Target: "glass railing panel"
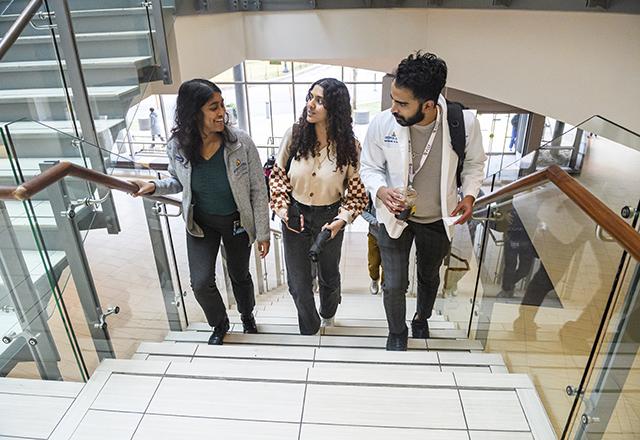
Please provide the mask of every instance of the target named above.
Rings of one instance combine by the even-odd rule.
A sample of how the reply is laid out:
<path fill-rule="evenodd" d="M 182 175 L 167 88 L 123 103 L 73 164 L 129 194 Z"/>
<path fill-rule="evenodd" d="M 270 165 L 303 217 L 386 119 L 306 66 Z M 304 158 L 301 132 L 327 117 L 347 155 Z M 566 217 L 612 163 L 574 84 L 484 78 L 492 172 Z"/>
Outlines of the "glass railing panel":
<path fill-rule="evenodd" d="M 616 282 L 623 253 L 618 243 L 601 241 L 595 234 L 596 225 L 585 213 L 550 182 L 498 203 L 497 208 L 492 209 L 493 216 L 499 213 L 496 221 L 489 222 L 484 235 L 484 249 L 481 255 L 480 274 L 481 289 L 477 291 L 475 304 L 478 314 L 472 330 L 478 340 L 484 341 L 486 352 L 501 353 L 510 372 L 528 374 L 533 381 L 557 435 L 561 433 L 569 416 L 575 397 L 566 395 L 565 387 L 578 385 L 589 362 L 591 350 L 612 289 Z"/>
<path fill-rule="evenodd" d="M 587 369 L 582 380 L 580 397 L 574 411 L 575 417 L 569 421 L 567 428 L 570 438 L 637 438 L 640 434 L 640 401 L 637 396 L 640 382 L 640 337 L 638 323 L 640 319 L 640 266 L 634 258 L 630 257 L 622 264 L 620 281 L 612 293 L 610 305 L 613 311 L 609 320 L 603 321 L 603 333 L 596 347 L 592 367 Z M 640 229 L 638 225 L 638 215 L 634 218 L 636 230 Z"/>
<path fill-rule="evenodd" d="M 70 87 L 74 86 L 70 66 L 75 57 L 79 58 L 82 73 L 87 89 L 88 100 L 96 131 L 96 143 L 106 152 L 112 151 L 132 157 L 137 147 L 142 148 L 142 142 L 150 135 L 148 122 L 150 105 L 145 99 L 149 83 L 157 78 L 158 72 L 155 59 L 150 17 L 143 1 L 123 1 L 105 4 L 86 2 L 74 2 L 70 4 L 70 16 L 77 46 L 77 54 L 72 48 L 64 44 L 63 30 L 59 27 L 56 32 L 61 42 L 60 51 L 67 64 L 65 68 L 65 77 Z M 74 101 L 75 112 L 83 111 L 79 102 Z M 88 141 L 93 138 L 84 136 Z"/>
<path fill-rule="evenodd" d="M 56 249 L 44 252 L 45 246 L 43 238 L 55 232 L 50 205 L 42 200 L 25 201 L 5 200 L 0 203 L 0 376 L 37 379 L 82 381 L 87 379 L 87 372 L 74 331 L 73 325 L 69 319 L 67 306 L 61 296 L 60 282 L 68 262 L 64 253 Z M 0 153 L 7 157 L 5 146 L 8 140 L 3 126 L 0 130 Z M 17 180 L 11 182 L 5 179 L 1 185 L 17 185 Z M 34 221 L 34 213 L 38 213 L 40 222 Z"/>
<path fill-rule="evenodd" d="M 640 177 L 635 170 L 640 169 L 640 136 L 600 117 L 594 116 L 585 122 L 568 130 L 559 137 L 543 145 L 540 149 L 530 153 L 518 160 L 504 166 L 499 172 L 495 173 L 495 190 L 533 172 L 542 170 L 551 165 L 558 165 L 576 179 L 587 189 L 616 213 L 620 213 L 624 206 L 633 206 L 637 196 L 635 189 L 640 186 Z M 569 136 L 574 140 L 573 146 L 552 144 Z M 486 195 L 492 187 L 485 185 L 482 189 Z M 491 175 L 485 182 L 493 182 Z"/>
<path fill-rule="evenodd" d="M 182 298 L 173 294 L 174 290 L 171 264 L 166 255 L 166 237 L 152 205 L 144 208 L 142 199 L 135 199 L 120 191 L 111 191 L 110 200 L 119 215 L 124 215 L 119 233 L 113 235 L 106 228 L 108 213 L 101 207 L 104 201 L 92 194 L 93 202 L 87 202 L 86 197 L 80 200 L 68 195 L 68 188 L 80 180 L 68 176 L 62 183 L 53 185 L 42 193 L 48 195 L 52 209 L 55 234 L 43 236 L 46 254 L 55 251 L 62 253 L 70 263 L 61 274 L 60 281 L 62 297 L 71 310 L 70 317 L 87 368 L 90 374 L 104 357 L 130 358 L 141 341 L 162 341 L 170 329 L 182 329 L 186 324 L 184 312 L 174 303 Z M 78 139 L 42 124 L 37 125 L 49 136 L 60 140 L 62 145 L 77 143 Z M 143 166 L 131 164 L 125 170 L 133 176 L 154 176 L 153 171 Z M 127 160 L 82 141 L 83 149 L 98 149 L 98 154 L 121 161 Z M 76 202 L 73 216 L 69 219 L 69 202 Z M 112 167 L 107 169 L 110 175 L 119 175 L 119 169 Z M 21 151 L 19 143 L 14 140 L 12 146 L 14 150 Z M 42 221 L 37 212 L 31 213 L 35 221 Z M 119 311 L 101 319 L 101 315 L 115 310 Z M 155 264 L 159 257 L 162 264 Z"/>
<path fill-rule="evenodd" d="M 84 165 L 91 165 L 84 157 L 80 148 L 76 145 L 61 146 L 60 140 L 49 136 L 46 143 L 39 141 L 43 135 L 41 128 L 31 121 L 43 121 L 63 132 L 75 135 L 80 133 L 78 123 L 72 120 L 62 63 L 56 50 L 57 43 L 52 34 L 45 4 L 24 30 L 0 62 L 0 125 L 11 123 L 11 130 L 6 130 L 7 137 L 19 141 L 20 151 L 13 152 L 13 156 L 22 158 L 21 162 L 11 166 L 6 154 L 0 156 L 0 186 L 6 178 L 13 185 L 14 170 L 20 180 L 28 180 L 40 172 L 39 164 L 48 160 L 56 160 L 63 157 L 72 162 Z M 7 14 L 0 18 L 0 35 L 6 31 L 16 18 L 17 11 L 13 14 Z M 21 11 L 27 2 L 15 1 L 7 11 L 17 8 Z M 80 192 L 86 192 L 86 188 L 79 188 Z M 9 6 L 7 2 L 3 2 L 4 7 Z"/>

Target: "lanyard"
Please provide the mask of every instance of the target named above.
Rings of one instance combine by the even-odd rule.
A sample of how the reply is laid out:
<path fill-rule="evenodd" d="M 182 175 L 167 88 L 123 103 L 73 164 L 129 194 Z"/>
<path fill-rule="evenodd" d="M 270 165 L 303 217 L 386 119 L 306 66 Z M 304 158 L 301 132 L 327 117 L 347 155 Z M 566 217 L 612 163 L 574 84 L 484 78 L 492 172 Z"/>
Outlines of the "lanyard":
<path fill-rule="evenodd" d="M 409 174 L 410 184 L 413 183 L 415 177 L 424 165 L 429 154 L 432 148 L 438 130 L 440 125 L 441 115 L 440 111 L 439 106 L 436 106 L 437 113 L 436 122 L 433 130 L 428 140 L 422 155 L 418 168 L 414 172 L 413 161 L 413 153 L 411 144 L 411 140 L 409 138 Z"/>

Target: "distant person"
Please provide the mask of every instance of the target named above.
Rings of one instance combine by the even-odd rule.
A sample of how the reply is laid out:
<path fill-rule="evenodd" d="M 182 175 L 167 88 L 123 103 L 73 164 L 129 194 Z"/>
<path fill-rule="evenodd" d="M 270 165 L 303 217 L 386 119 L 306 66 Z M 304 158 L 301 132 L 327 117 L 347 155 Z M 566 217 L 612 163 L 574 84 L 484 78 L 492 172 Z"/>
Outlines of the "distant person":
<path fill-rule="evenodd" d="M 340 257 L 345 225 L 352 222 L 366 206 L 368 198 L 359 175 L 359 157 L 360 147 L 353 133 L 350 99 L 348 90 L 344 83 L 332 78 L 326 78 L 317 81 L 310 86 L 306 98 L 306 104 L 298 121 L 284 135 L 270 179 L 271 207 L 282 221 L 284 250 L 289 290 L 297 309 L 300 334 L 315 335 L 322 326 L 332 326 L 341 297 Z M 317 260 L 317 273 L 319 285 L 320 311 L 316 309 L 312 285 L 312 257 Z M 310 255 L 312 246 L 320 235 L 328 238 L 320 254 Z"/>
<path fill-rule="evenodd" d="M 512 205 L 510 210 L 505 209 L 507 218 L 505 220 L 507 227 L 504 233 L 504 268 L 502 282 L 502 290 L 497 294 L 497 298 L 513 298 L 516 284 L 530 273 L 532 267 L 535 261 L 538 256 L 525 228 L 515 208 Z"/>
<path fill-rule="evenodd" d="M 258 333 L 253 313 L 255 304 L 254 287 L 249 268 L 252 243 L 257 239 L 260 256 L 264 259 L 270 247 L 270 234 L 268 200 L 261 162 L 256 146 L 246 132 L 227 126 L 225 119 L 225 107 L 220 88 L 208 80 L 194 79 L 181 84 L 176 103 L 176 120 L 167 149 L 171 177 L 155 181 L 131 180 L 140 188 L 133 196 L 148 194 L 162 195 L 183 192 L 182 204 L 187 233 L 187 251 L 191 283 L 196 299 L 204 311 L 208 323 L 214 330 L 207 343 L 221 346 L 230 324 L 224 302 L 216 284 L 216 263 L 221 241 L 224 245 L 232 288 L 245 333 Z"/>
<path fill-rule="evenodd" d="M 375 295 L 379 294 L 380 285 L 384 280 L 382 266 L 382 262 L 377 240 L 379 228 L 379 223 L 376 217 L 375 208 L 371 199 L 370 200 L 366 208 L 361 215 L 369 224 L 367 237 L 368 241 L 368 251 L 367 255 L 369 276 L 370 276 L 370 294 Z"/>
<path fill-rule="evenodd" d="M 158 116 L 154 108 L 149 108 L 150 112 L 149 116 L 150 122 L 151 136 L 152 142 L 156 140 L 155 139 L 156 135 L 159 139 L 159 140 L 164 142 L 164 138 L 162 135 L 162 130 L 160 124 L 158 120 Z M 152 143 L 152 149 L 156 145 Z"/>
<path fill-rule="evenodd" d="M 518 132 L 518 127 L 520 118 L 520 114 L 515 114 L 511 119 L 512 130 L 511 134 L 511 138 L 509 146 L 509 151 L 513 151 L 515 147 L 517 142 Z"/>

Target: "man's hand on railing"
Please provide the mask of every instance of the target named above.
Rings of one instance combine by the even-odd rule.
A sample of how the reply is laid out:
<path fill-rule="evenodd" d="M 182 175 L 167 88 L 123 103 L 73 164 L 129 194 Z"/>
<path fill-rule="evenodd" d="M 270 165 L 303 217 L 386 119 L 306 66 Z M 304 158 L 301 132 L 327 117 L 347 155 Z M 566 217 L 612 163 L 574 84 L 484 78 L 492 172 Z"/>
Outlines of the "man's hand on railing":
<path fill-rule="evenodd" d="M 153 182 L 140 179 L 129 179 L 129 183 L 130 182 L 138 186 L 138 191 L 130 194 L 135 197 L 141 196 L 147 194 L 153 194 L 156 189 L 155 183 Z"/>
<path fill-rule="evenodd" d="M 452 211 L 451 216 L 455 216 L 461 214 L 463 215 L 453 224 L 463 224 L 467 222 L 471 217 L 473 213 L 473 206 L 475 199 L 473 196 L 468 195 L 463 198 L 457 205 L 455 209 Z"/>
<path fill-rule="evenodd" d="M 259 241 L 258 244 L 258 248 L 260 256 L 260 258 L 265 258 L 269 251 L 270 247 L 270 242 L 271 241 L 268 240 L 264 241 Z"/>

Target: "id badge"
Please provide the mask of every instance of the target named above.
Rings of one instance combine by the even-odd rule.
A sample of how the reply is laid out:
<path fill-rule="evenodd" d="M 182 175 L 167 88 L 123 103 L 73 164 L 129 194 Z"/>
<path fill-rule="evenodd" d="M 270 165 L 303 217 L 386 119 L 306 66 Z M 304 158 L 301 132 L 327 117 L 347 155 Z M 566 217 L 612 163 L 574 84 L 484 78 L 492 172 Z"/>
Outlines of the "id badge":
<path fill-rule="evenodd" d="M 235 220 L 233 223 L 233 235 L 235 236 L 245 232 L 247 231 L 241 226 L 240 220 Z"/>

